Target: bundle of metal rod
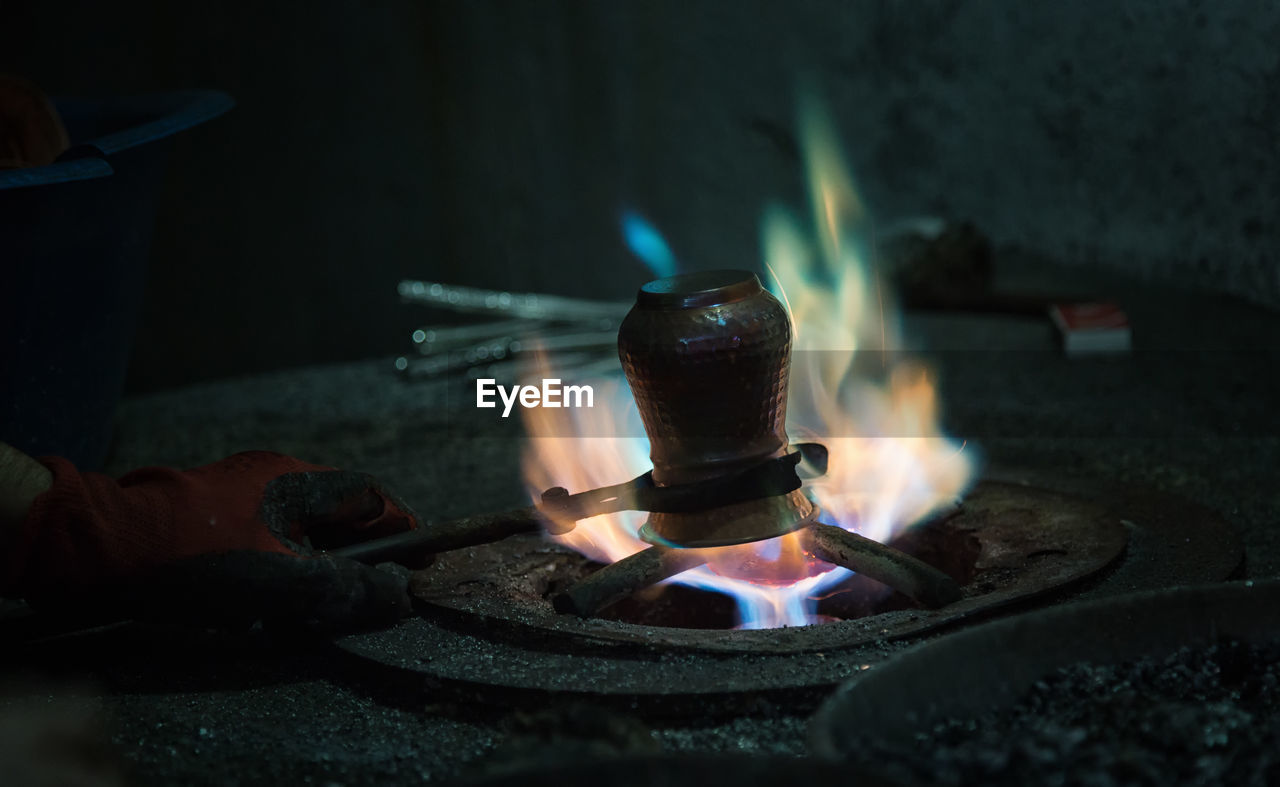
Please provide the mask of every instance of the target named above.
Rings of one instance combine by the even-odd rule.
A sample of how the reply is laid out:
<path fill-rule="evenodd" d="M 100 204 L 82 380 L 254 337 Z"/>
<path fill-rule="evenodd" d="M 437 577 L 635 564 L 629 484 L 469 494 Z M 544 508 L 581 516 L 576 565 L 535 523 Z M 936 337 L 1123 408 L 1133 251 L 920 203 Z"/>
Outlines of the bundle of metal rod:
<path fill-rule="evenodd" d="M 400 356 L 394 359 L 395 370 L 406 379 L 420 379 L 465 372 L 474 377 L 489 377 L 514 380 L 528 374 L 527 355 L 521 353 L 511 357 L 503 351 L 498 354 L 491 353 L 485 357 L 441 353 L 423 357 Z M 581 351 L 559 353 L 553 358 L 555 372 L 562 376 L 571 376 L 576 380 L 596 379 L 621 372 L 621 366 L 615 354 L 604 355 L 594 352 Z"/>
<path fill-rule="evenodd" d="M 542 332 L 525 334 L 505 333 L 466 346 L 439 351 L 419 348 L 422 359 L 397 358 L 396 367 L 398 371 L 415 376 L 434 376 L 461 371 L 471 368 L 518 360 L 536 353 L 555 353 L 555 368 L 566 369 L 564 353 L 597 353 L 606 350 L 612 351 L 616 344 L 616 335 L 610 331 L 593 331 L 585 332 L 569 329 L 552 332 Z M 608 352 L 607 357 L 614 358 L 614 352 Z"/>
<path fill-rule="evenodd" d="M 425 355 L 456 350 L 467 350 L 477 346 L 491 343 L 496 339 L 531 335 L 551 325 L 548 321 L 518 318 L 507 320 L 501 320 L 469 325 L 426 325 L 414 330 L 411 335 L 411 340 L 419 353 Z"/>
<path fill-rule="evenodd" d="M 403 302 L 421 303 L 459 312 L 490 314 L 495 317 L 511 317 L 584 323 L 593 321 L 599 330 L 615 330 L 630 307 L 631 303 L 576 298 L 538 293 L 515 293 L 417 280 L 402 280 L 398 286 L 398 292 Z"/>
<path fill-rule="evenodd" d="M 707 559 L 706 550 L 651 547 L 602 568 L 575 584 L 553 599 L 553 606 L 559 613 L 590 617 L 642 589 L 705 563 Z"/>
<path fill-rule="evenodd" d="M 590 358 L 575 358 L 574 362 L 594 370 L 602 359 L 615 359 L 616 332 L 628 304 L 533 293 L 514 293 L 406 279 L 397 287 L 403 301 L 424 304 L 453 311 L 490 316 L 497 319 L 486 323 L 470 325 L 423 325 L 412 332 L 411 339 L 421 361 L 405 355 L 395 358 L 395 368 L 406 377 L 416 378 L 440 376 L 470 369 L 517 361 L 534 352 L 592 354 Z M 556 369 L 566 371 L 570 368 L 563 357 L 554 358 Z"/>

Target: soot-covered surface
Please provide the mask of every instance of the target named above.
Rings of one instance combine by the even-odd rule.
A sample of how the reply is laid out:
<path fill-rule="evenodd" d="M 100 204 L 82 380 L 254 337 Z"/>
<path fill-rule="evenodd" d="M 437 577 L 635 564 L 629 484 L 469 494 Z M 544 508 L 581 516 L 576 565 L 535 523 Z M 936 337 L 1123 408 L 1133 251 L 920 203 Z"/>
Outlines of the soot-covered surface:
<path fill-rule="evenodd" d="M 25 672 L 54 675 L 53 685 L 25 683 L 15 693 L 29 701 L 74 690 L 99 712 L 97 727 L 141 783 L 419 783 L 506 764 L 598 753 L 667 751 L 801 755 L 809 706 L 786 708 L 764 701 L 727 713 L 711 704 L 682 719 L 661 719 L 624 708 L 546 702 L 539 708 L 441 699 L 430 683 L 370 669 L 326 643 L 287 641 L 259 633 L 230 637 L 147 629 L 117 631 L 53 643 L 19 665 Z M 1069 491 L 1099 484 L 1140 485 L 1175 493 L 1219 511 L 1241 529 L 1253 576 L 1272 576 L 1280 569 L 1280 547 L 1273 529 L 1277 500 L 1272 481 L 1280 450 L 1274 419 L 1275 380 L 1264 374 L 1280 346 L 1280 316 L 1235 302 L 1124 282 L 1097 281 L 1091 288 L 1121 300 L 1133 320 L 1137 354 L 1127 359 L 1067 360 L 1055 351 L 1050 326 L 1044 320 L 945 315 L 910 315 L 906 329 L 937 363 L 946 423 L 1005 478 L 1032 477 Z M 448 392 L 441 383 L 401 383 L 384 360 L 302 369 L 135 398 L 122 408 L 112 473 L 148 464 L 197 465 L 243 449 L 266 448 L 378 475 L 427 517 L 449 517 L 526 502 L 519 476 L 518 423 L 496 419 L 491 429 L 461 434 L 440 409 Z M 894 653 L 903 645 L 883 642 L 839 658 L 849 674 Z M 1041 290 L 1064 280 L 1050 268 L 1035 268 Z M 1080 288 L 1078 270 L 1065 280 Z"/>
<path fill-rule="evenodd" d="M 917 737 L 913 747 L 890 746 L 872 738 L 858 762 L 873 763 L 907 783 L 1011 785 L 1042 784 L 1075 785 L 1271 785 L 1280 780 L 1280 643 L 1251 644 L 1229 640 L 1207 647 L 1185 647 L 1163 658 L 1147 658 L 1119 664 L 1076 663 L 1037 683 L 1012 707 L 980 716 L 947 719 Z"/>

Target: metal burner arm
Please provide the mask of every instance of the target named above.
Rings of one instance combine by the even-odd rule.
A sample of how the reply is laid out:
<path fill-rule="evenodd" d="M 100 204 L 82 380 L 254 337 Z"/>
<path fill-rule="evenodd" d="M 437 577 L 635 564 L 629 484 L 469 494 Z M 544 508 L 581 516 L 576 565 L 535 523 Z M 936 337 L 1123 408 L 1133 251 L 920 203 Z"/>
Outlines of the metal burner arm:
<path fill-rule="evenodd" d="M 819 559 L 854 571 L 902 593 L 926 608 L 937 609 L 960 600 L 963 593 L 957 582 L 945 573 L 899 550 L 835 526 L 815 523 L 797 531 L 805 550 Z M 709 549 L 668 549 L 655 546 L 604 567 L 578 582 L 553 599 L 553 605 L 559 612 L 591 617 L 638 590 L 705 563 Z"/>

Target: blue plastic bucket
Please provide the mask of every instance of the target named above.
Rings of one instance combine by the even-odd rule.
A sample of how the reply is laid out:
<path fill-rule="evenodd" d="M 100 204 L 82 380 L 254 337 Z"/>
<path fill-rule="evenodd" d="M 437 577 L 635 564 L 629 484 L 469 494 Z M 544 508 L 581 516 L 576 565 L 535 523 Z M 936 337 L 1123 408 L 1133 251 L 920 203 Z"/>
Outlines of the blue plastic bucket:
<path fill-rule="evenodd" d="M 172 134 L 222 114 L 233 105 L 229 95 L 214 91 L 185 91 L 127 98 L 54 100 L 72 141 L 72 148 L 50 166 L 0 171 L 0 414 L 0 439 L 33 455 L 60 454 L 83 468 L 100 468 L 108 451 L 114 412 L 121 393 L 140 308 L 155 211 Z"/>

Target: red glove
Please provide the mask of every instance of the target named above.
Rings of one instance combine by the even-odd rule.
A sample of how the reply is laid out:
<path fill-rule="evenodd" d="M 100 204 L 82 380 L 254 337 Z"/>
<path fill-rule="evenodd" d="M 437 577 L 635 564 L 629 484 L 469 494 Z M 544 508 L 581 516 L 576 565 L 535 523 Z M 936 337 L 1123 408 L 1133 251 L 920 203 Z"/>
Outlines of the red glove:
<path fill-rule="evenodd" d="M 335 626 L 395 620 L 408 608 L 403 581 L 388 573 L 331 555 L 311 555 L 306 539 L 325 549 L 416 528 L 415 514 L 368 475 L 314 465 L 283 455 L 262 451 L 237 454 L 210 465 L 184 471 L 160 467 L 138 469 L 116 480 L 102 474 L 78 472 L 68 461 L 53 456 L 39 459 L 54 475 L 51 488 L 36 498 L 3 568 L 4 595 L 52 605 L 80 608 L 104 598 L 117 610 L 134 617 L 187 619 L 204 622 L 248 622 L 261 619 L 288 618 Z"/>

